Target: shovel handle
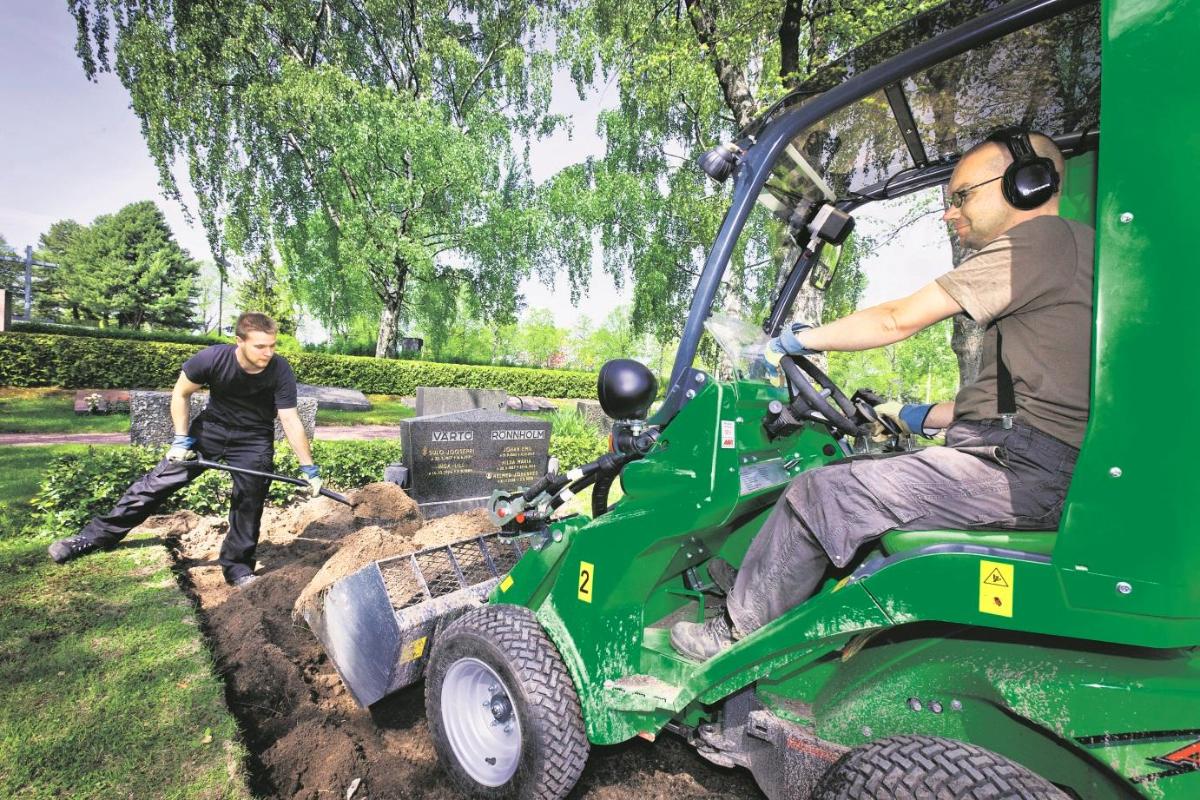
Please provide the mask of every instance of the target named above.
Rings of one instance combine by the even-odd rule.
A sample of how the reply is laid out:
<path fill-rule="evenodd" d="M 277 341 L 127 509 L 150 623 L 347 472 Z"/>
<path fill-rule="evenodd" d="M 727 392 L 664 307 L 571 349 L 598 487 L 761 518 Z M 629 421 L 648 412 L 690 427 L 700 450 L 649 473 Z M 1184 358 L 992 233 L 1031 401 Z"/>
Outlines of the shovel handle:
<path fill-rule="evenodd" d="M 210 461 L 202 458 L 198 458 L 190 463 L 201 467 L 265 478 L 270 480 L 284 482 L 299 486 L 308 487 L 308 482 L 302 479 L 246 468 L 233 466 Z M 352 505 L 346 496 L 325 488 L 320 488 L 319 494 L 348 506 Z"/>

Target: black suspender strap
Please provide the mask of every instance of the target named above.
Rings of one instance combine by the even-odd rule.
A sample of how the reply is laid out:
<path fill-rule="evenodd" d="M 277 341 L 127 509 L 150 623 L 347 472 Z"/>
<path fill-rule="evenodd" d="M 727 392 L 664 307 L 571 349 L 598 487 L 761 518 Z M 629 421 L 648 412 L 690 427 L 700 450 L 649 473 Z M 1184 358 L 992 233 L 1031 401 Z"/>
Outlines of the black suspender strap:
<path fill-rule="evenodd" d="M 1017 411 L 1014 387 L 1012 377 L 1003 359 L 1002 352 L 1002 336 L 998 323 L 996 327 L 997 391 L 997 410 L 1003 428 L 1010 429 Z"/>

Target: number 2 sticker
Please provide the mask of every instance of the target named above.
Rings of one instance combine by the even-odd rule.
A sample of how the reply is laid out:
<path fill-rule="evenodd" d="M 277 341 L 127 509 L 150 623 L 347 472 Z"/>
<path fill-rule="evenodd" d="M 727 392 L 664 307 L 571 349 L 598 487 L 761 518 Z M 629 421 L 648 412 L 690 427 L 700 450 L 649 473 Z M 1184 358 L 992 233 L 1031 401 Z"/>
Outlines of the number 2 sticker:
<path fill-rule="evenodd" d="M 580 561 L 580 565 L 578 591 L 578 600 L 591 604 L 594 578 L 594 564 Z"/>

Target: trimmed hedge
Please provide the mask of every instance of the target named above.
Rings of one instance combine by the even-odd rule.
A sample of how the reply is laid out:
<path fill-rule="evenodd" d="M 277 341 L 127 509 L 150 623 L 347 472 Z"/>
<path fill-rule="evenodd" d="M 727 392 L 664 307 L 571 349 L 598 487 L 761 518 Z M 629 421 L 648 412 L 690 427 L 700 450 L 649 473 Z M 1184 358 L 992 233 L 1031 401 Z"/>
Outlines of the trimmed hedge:
<path fill-rule="evenodd" d="M 164 387 L 173 385 L 185 360 L 203 348 L 199 345 L 42 334 L 4 333 L 0 335 L 0 385 L 21 387 L 56 386 L 67 388 L 109 388 Z M 286 355 L 300 382 L 318 385 L 351 387 L 367 393 L 413 395 L 417 386 L 430 386 L 503 389 L 514 395 L 585 398 L 596 398 L 596 377 L 594 373 L 503 367 L 463 365 L 291 352 Z"/>
<path fill-rule="evenodd" d="M 133 340 L 206 345 L 226 343 L 230 340 L 228 336 L 209 335 L 164 331 L 149 331 L 133 329 L 108 328 L 102 329 L 82 326 L 48 323 L 34 323 L 17 321 L 12 324 L 12 330 L 23 333 L 32 333 L 126 340 Z"/>
<path fill-rule="evenodd" d="M 37 494 L 32 500 L 38 529 L 68 535 L 81 527 L 94 515 L 109 510 L 129 485 L 158 464 L 166 447 L 89 448 L 86 454 L 63 455 L 53 460 L 43 474 Z M 326 487 L 344 492 L 382 479 L 385 466 L 401 460 L 402 449 L 399 442 L 378 440 L 362 441 L 312 441 L 314 462 L 320 464 Z M 193 482 L 170 498 L 159 513 L 185 509 L 204 515 L 226 513 L 232 492 L 232 480 L 227 472 L 207 469 Z M 593 433 L 551 432 L 550 453 L 559 458 L 561 469 L 565 471 L 595 459 L 607 450 L 606 441 Z M 281 444 L 276 447 L 273 470 L 278 474 L 299 476 L 298 461 L 289 447 Z M 268 496 L 268 504 L 283 506 L 302 496 L 294 485 L 272 481 Z"/>
<path fill-rule="evenodd" d="M 154 467 L 164 455 L 165 447 L 133 447 L 88 450 L 86 455 L 59 456 L 49 465 L 43 475 L 38 493 L 31 501 L 36 510 L 34 519 L 41 530 L 69 534 L 81 527 L 94 515 L 109 510 L 129 485 Z M 385 466 L 400 459 L 401 449 L 399 442 L 379 441 L 318 441 L 312 442 L 314 459 L 321 467 L 326 487 L 346 491 L 382 479 Z M 202 515 L 221 514 L 228 510 L 232 489 L 232 478 L 224 471 L 206 470 L 197 479 L 171 497 L 158 513 L 187 509 Z M 299 476 L 298 461 L 287 446 L 276 446 L 273 470 L 279 474 Z M 267 498 L 270 505 L 285 505 L 301 496 L 294 485 L 273 481 Z"/>

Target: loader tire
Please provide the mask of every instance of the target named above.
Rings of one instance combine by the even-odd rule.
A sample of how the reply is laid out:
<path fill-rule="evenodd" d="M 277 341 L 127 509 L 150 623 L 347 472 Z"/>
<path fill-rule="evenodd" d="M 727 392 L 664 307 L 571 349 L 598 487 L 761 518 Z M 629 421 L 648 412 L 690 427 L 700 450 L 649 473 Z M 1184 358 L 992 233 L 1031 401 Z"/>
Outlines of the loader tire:
<path fill-rule="evenodd" d="M 1069 800 L 1067 796 L 1052 784 L 1025 768 L 995 753 L 973 745 L 947 739 L 914 735 L 902 735 L 875 741 L 850 750 L 837 761 L 822 778 L 812 796 L 814 800 L 963 800 Z"/>
<path fill-rule="evenodd" d="M 451 624 L 435 641 L 426 676 L 426 710 L 437 754 L 452 781 L 469 796 L 483 798 L 515 798 L 519 800 L 560 800 L 574 787 L 590 754 L 579 699 L 561 657 L 529 609 L 510 605 L 494 605 L 472 610 Z"/>

